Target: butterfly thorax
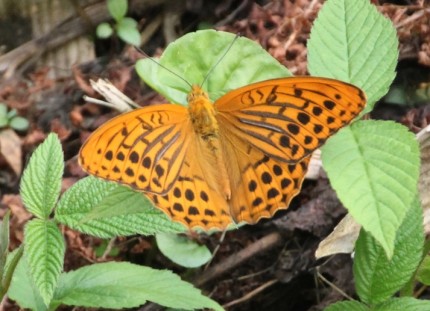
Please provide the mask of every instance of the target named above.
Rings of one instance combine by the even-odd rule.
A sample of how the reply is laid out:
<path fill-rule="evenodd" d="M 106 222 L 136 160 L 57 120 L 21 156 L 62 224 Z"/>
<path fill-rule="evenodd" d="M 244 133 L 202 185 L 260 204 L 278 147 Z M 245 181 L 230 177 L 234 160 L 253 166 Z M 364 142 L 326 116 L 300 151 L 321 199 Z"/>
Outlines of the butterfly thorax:
<path fill-rule="evenodd" d="M 201 87 L 197 85 L 192 86 L 192 90 L 188 96 L 189 110 L 189 114 L 196 134 L 200 136 L 203 140 L 207 141 L 211 141 L 218 138 L 219 134 L 219 130 L 218 123 L 215 117 L 216 113 L 215 107 L 210 100 L 207 93 L 201 89 Z"/>

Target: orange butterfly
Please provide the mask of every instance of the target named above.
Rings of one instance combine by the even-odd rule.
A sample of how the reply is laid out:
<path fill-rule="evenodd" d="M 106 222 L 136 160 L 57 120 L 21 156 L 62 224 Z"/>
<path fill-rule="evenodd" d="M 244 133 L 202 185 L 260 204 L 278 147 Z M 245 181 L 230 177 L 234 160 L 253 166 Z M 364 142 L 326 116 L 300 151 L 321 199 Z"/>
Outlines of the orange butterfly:
<path fill-rule="evenodd" d="M 142 192 L 153 201 L 154 205 L 171 217 L 190 228 L 199 227 L 208 230 L 213 228 L 224 229 L 230 224 L 240 222 L 255 223 L 261 218 L 271 217 L 278 210 L 287 208 L 291 200 L 300 190 L 312 152 L 324 143 L 328 137 L 353 120 L 365 108 L 366 96 L 358 87 L 337 80 L 313 77 L 292 77 L 259 82 L 242 87 L 227 93 L 212 104 L 206 92 L 194 85 L 188 96 L 188 108 L 172 104 L 165 104 L 137 109 L 114 118 L 97 129 L 84 144 L 80 152 L 79 161 L 84 170 L 95 176 L 124 184 Z"/>

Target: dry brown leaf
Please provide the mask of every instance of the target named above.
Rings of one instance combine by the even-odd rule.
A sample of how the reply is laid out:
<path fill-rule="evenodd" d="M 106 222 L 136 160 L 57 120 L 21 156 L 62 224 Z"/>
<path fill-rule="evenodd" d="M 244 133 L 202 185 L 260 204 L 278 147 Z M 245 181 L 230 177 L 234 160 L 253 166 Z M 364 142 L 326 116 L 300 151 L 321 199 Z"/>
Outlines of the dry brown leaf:
<path fill-rule="evenodd" d="M 22 144 L 19 136 L 15 132 L 15 131 L 11 129 L 8 129 L 0 131 L 0 153 L 4 158 L 9 165 L 17 176 L 21 175 L 22 165 Z"/>
<path fill-rule="evenodd" d="M 320 243 L 315 253 L 317 259 L 327 256 L 340 253 L 352 253 L 353 250 L 360 231 L 361 226 L 354 220 L 350 214 L 347 214 L 339 223 L 334 229 L 333 232 L 322 241 Z"/>

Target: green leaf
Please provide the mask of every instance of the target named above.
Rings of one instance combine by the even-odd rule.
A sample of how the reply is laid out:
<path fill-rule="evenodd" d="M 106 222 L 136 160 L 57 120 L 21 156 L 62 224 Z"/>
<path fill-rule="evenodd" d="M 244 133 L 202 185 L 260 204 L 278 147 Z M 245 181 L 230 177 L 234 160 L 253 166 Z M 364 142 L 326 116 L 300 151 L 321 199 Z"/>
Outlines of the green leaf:
<path fill-rule="evenodd" d="M 6 116 L 0 116 L 0 128 L 3 128 L 8 126 L 9 120 Z"/>
<path fill-rule="evenodd" d="M 53 296 L 57 284 L 58 278 L 62 270 L 65 251 L 65 243 L 62 235 L 55 222 L 39 219 L 34 219 L 26 224 L 24 232 L 25 246 L 24 253 L 28 263 L 31 276 L 43 299 L 45 304 L 49 304 Z"/>
<path fill-rule="evenodd" d="M 4 217 L 2 221 L 0 221 L 0 281 L 3 280 L 3 276 L 5 271 L 5 267 L 8 254 L 9 244 L 9 228 L 10 210 L 8 210 Z"/>
<path fill-rule="evenodd" d="M 0 103 L 0 119 L 2 118 L 6 118 L 7 120 L 7 115 L 8 109 L 7 105 L 3 103 Z"/>
<path fill-rule="evenodd" d="M 79 269 L 75 271 L 63 274 L 60 280 L 58 289 L 55 295 L 55 299 L 67 305 L 107 308 L 130 308 L 139 306 L 148 300 L 167 307 L 181 308 L 186 310 L 208 308 L 223 310 L 217 303 L 201 294 L 199 290 L 195 288 L 190 284 L 183 281 L 176 275 L 169 271 L 157 270 L 124 262 L 113 262 L 90 265 Z"/>
<path fill-rule="evenodd" d="M 359 121 L 346 128 L 342 129 L 338 134 L 330 138 L 322 149 L 323 166 L 327 172 L 331 184 L 336 191 L 339 198 L 357 222 L 377 240 L 384 248 L 388 256 L 392 255 L 395 235 L 406 214 L 417 192 L 417 184 L 420 161 L 418 144 L 413 134 L 405 127 L 396 123 L 387 121 Z"/>
<path fill-rule="evenodd" d="M 63 155 L 60 143 L 57 136 L 53 133 L 48 135 L 45 141 L 39 146 L 31 157 L 27 167 L 24 171 L 23 176 L 21 180 L 20 191 L 23 201 L 28 210 L 39 218 L 47 219 L 55 205 L 61 189 L 61 179 L 64 168 Z"/>
<path fill-rule="evenodd" d="M 116 28 L 118 36 L 125 42 L 135 46 L 140 46 L 141 41 L 140 34 L 140 33 L 137 28 L 137 23 L 134 19 L 130 18 L 125 18 L 119 22 L 118 23 Z"/>
<path fill-rule="evenodd" d="M 31 279 L 29 273 L 29 268 L 27 262 L 23 256 L 17 266 L 13 275 L 12 281 L 8 293 L 9 298 L 10 298 L 17 302 L 21 308 L 29 309 L 39 311 L 45 311 L 49 309 L 45 304 L 38 290 L 35 288 L 34 283 Z"/>
<path fill-rule="evenodd" d="M 124 236 L 136 234 L 150 235 L 159 232 L 183 232 L 184 228 L 181 224 L 173 222 L 162 212 L 154 208 L 150 202 L 142 193 L 136 192 L 127 187 L 114 183 L 108 182 L 92 177 L 88 177 L 79 181 L 65 192 L 59 201 L 55 216 L 56 220 L 74 229 L 85 233 L 104 238 L 109 238 L 117 236 Z"/>
<path fill-rule="evenodd" d="M 114 19 L 118 22 L 119 21 L 126 15 L 128 6 L 127 1 L 128 0 L 107 0 L 107 5 L 109 12 Z"/>
<path fill-rule="evenodd" d="M 98 25 L 96 29 L 96 34 L 98 38 L 104 39 L 108 38 L 112 35 L 113 31 L 112 27 L 107 23 L 102 23 Z"/>
<path fill-rule="evenodd" d="M 9 253 L 8 253 L 7 257 L 6 262 L 3 269 L 4 270 L 3 275 L 1 280 L 2 292 L 3 294 L 8 292 L 9 289 L 11 284 L 12 278 L 19 263 L 22 258 L 24 247 L 25 246 L 21 245 L 13 251 Z"/>
<path fill-rule="evenodd" d="M 405 297 L 401 298 L 393 298 L 379 306 L 378 306 L 371 310 L 378 311 L 426 311 L 430 310 L 430 301 L 426 300 L 420 300 L 410 297 Z"/>
<path fill-rule="evenodd" d="M 386 300 L 402 287 L 411 277 L 415 271 L 421 259 L 424 241 L 423 222 L 422 210 L 418 198 L 413 203 L 407 214 L 396 235 L 394 252 L 391 260 L 388 260 L 383 249 L 371 235 L 362 230 L 356 244 L 356 253 L 353 267 L 357 292 L 362 301 L 366 303 L 373 304 L 380 303 Z"/>
<path fill-rule="evenodd" d="M 180 78 L 185 79 L 188 83 L 201 85 L 209 74 L 203 86 L 213 101 L 229 91 L 248 84 L 269 79 L 292 76 L 290 72 L 258 44 L 247 38 L 237 37 L 233 34 L 214 30 L 203 30 L 187 34 L 169 45 L 164 52 L 159 61 L 163 66 L 172 71 L 172 73 L 149 59 L 139 60 L 136 64 L 136 69 L 140 77 L 155 90 L 164 96 L 170 101 L 178 104 L 187 105 L 187 95 L 190 91 L 190 86 Z"/>
<path fill-rule="evenodd" d="M 7 114 L 8 119 L 11 119 L 15 117 L 16 115 L 17 117 L 17 110 L 15 109 L 11 109 L 13 110 L 10 110 Z"/>
<path fill-rule="evenodd" d="M 364 113 L 371 111 L 375 102 L 387 93 L 389 87 L 394 78 L 398 55 L 398 43 L 396 31 L 391 21 L 378 12 L 375 6 L 367 0 L 332 0 L 325 3 L 314 23 L 308 43 L 308 68 L 312 75 L 329 77 L 352 83 L 362 88 L 368 97 L 368 103 Z"/>
<path fill-rule="evenodd" d="M 341 301 L 343 302 L 338 302 L 331 305 L 324 309 L 324 311 L 370 311 L 370 310 L 367 306 L 360 302 L 356 301 Z"/>
<path fill-rule="evenodd" d="M 186 237 L 173 234 L 161 233 L 157 233 L 156 238 L 157 244 L 161 252 L 168 258 L 175 263 L 184 267 L 190 268 L 194 268 L 202 266 L 210 260 L 212 256 L 211 252 L 208 249 L 205 245 L 200 245 L 196 242 L 191 240 Z"/>
<path fill-rule="evenodd" d="M 430 285 L 430 256 L 428 255 L 426 255 L 421 263 L 416 275 L 416 279 L 422 283 L 428 286 Z"/>
<path fill-rule="evenodd" d="M 17 116 L 13 118 L 12 118 L 9 123 L 10 127 L 16 130 L 20 131 L 24 131 L 28 129 L 29 125 L 29 124 L 28 120 L 22 117 L 18 116 Z"/>

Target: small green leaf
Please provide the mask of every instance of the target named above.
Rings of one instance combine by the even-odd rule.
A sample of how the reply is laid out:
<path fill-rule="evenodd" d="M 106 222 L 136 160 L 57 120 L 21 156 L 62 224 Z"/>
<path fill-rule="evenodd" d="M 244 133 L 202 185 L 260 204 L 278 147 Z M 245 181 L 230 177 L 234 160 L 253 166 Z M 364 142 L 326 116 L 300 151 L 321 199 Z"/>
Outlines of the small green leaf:
<path fill-rule="evenodd" d="M 114 19 L 118 22 L 119 21 L 125 16 L 127 12 L 128 6 L 127 0 L 108 0 L 107 3 L 108 8 L 109 12 Z"/>
<path fill-rule="evenodd" d="M 9 120 L 15 117 L 16 115 L 17 117 L 17 110 L 15 109 L 10 110 L 7 114 L 7 116 Z"/>
<path fill-rule="evenodd" d="M 359 121 L 340 131 L 334 136 L 329 139 L 322 149 L 323 166 L 327 172 L 331 184 L 336 191 L 339 198 L 357 222 L 362 225 L 364 229 L 373 235 L 384 248 L 390 257 L 392 253 L 396 232 L 403 220 L 417 193 L 417 182 L 419 174 L 420 159 L 418 144 L 414 136 L 406 127 L 390 121 Z"/>
<path fill-rule="evenodd" d="M 368 105 L 363 113 L 371 111 L 375 102 L 387 93 L 390 85 L 394 78 L 398 55 L 398 42 L 395 28 L 390 20 L 385 17 L 367 0 L 332 0 L 326 2 L 320 11 L 312 29 L 310 38 L 308 42 L 308 68 L 312 75 L 329 77 L 352 83 L 362 88 L 368 97 Z"/>
<path fill-rule="evenodd" d="M 178 77 L 183 78 L 191 84 L 201 85 L 208 74 L 207 79 L 203 86 L 213 101 L 229 91 L 248 84 L 269 79 L 292 76 L 290 72 L 258 44 L 252 40 L 242 37 L 238 37 L 233 34 L 220 31 L 208 30 L 203 30 L 187 34 L 169 45 L 164 52 L 159 61 L 164 66 L 175 73 L 175 75 L 148 59 L 140 60 L 136 63 L 136 69 L 140 77 L 155 90 L 174 103 L 187 105 L 187 94 L 191 91 L 189 85 Z M 210 46 L 210 52 L 207 51 Z"/>
<path fill-rule="evenodd" d="M 4 271 L 8 254 L 9 244 L 9 228 L 10 210 L 8 210 L 4 217 L 2 221 L 0 221 L 0 281 L 3 280 Z"/>
<path fill-rule="evenodd" d="M 8 116 L 0 116 L 0 128 L 3 128 L 8 126 L 9 120 L 7 117 Z"/>
<path fill-rule="evenodd" d="M 430 284 L 430 257 L 428 254 L 427 257 L 426 255 L 421 263 L 416 275 L 417 280 L 424 284 L 425 285 L 429 286 Z"/>
<path fill-rule="evenodd" d="M 368 311 L 372 310 L 367 307 L 367 306 L 360 302 L 356 301 L 341 301 L 343 302 L 338 302 L 331 305 L 324 309 L 324 311 Z"/>
<path fill-rule="evenodd" d="M 0 103 L 0 119 L 5 118 L 7 119 L 7 115 L 8 109 L 7 105 L 3 103 Z"/>
<path fill-rule="evenodd" d="M 2 278 L 1 281 L 1 287 L 2 293 L 3 295 L 9 292 L 10 286 L 11 286 L 12 278 L 15 273 L 17 266 L 22 258 L 24 247 L 25 246 L 21 245 L 13 251 L 7 255 L 6 264 L 4 265 Z"/>
<path fill-rule="evenodd" d="M 190 284 L 181 280 L 178 276 L 169 271 L 157 270 L 124 262 L 114 262 L 110 263 L 93 264 L 62 275 L 55 296 L 55 300 L 67 305 L 106 308 L 132 308 L 143 304 L 148 300 L 166 307 L 172 307 L 187 310 L 209 308 L 216 310 L 223 310 L 216 302 L 202 295 L 199 290 L 195 288 Z"/>
<path fill-rule="evenodd" d="M 421 259 L 423 249 L 424 239 L 422 211 L 419 200 L 415 199 L 396 235 L 394 251 L 392 258 L 388 260 L 384 250 L 371 235 L 362 230 L 356 244 L 356 253 L 353 267 L 357 292 L 362 301 L 366 303 L 373 304 L 380 303 L 386 300 L 407 283 L 415 271 Z"/>
<path fill-rule="evenodd" d="M 26 224 L 24 232 L 25 245 L 24 252 L 26 259 L 28 263 L 31 276 L 43 299 L 48 306 L 54 294 L 58 279 L 63 267 L 65 249 L 65 243 L 62 235 L 58 227 L 54 222 L 41 219 L 34 219 Z"/>
<path fill-rule="evenodd" d="M 55 216 L 56 220 L 67 225 L 72 228 L 88 234 L 104 238 L 110 238 L 116 236 L 124 236 L 136 234 L 150 235 L 159 232 L 183 232 L 184 228 L 181 224 L 170 221 L 164 213 L 154 208 L 150 202 L 142 193 L 136 192 L 127 187 L 114 183 L 101 180 L 94 177 L 88 177 L 79 181 L 65 192 L 59 201 Z"/>
<path fill-rule="evenodd" d="M 104 39 L 108 38 L 112 35 L 113 31 L 112 27 L 107 23 L 102 23 L 98 25 L 96 29 L 96 34 L 98 38 Z"/>
<path fill-rule="evenodd" d="M 131 18 L 125 18 L 119 22 L 116 28 L 118 36 L 125 42 L 132 45 L 136 46 L 140 46 L 141 38 L 140 39 L 140 34 L 137 28 L 137 22 Z"/>
<path fill-rule="evenodd" d="M 16 130 L 20 131 L 24 131 L 28 129 L 29 125 L 29 124 L 28 120 L 22 117 L 18 116 L 17 116 L 13 118 L 12 118 L 9 123 L 10 127 Z"/>
<path fill-rule="evenodd" d="M 29 268 L 25 258 L 23 256 L 16 267 L 8 293 L 8 295 L 12 300 L 16 301 L 21 308 L 23 308 L 38 311 L 47 311 L 48 308 L 43 301 L 42 297 L 37 289 L 34 285 L 34 283 L 30 277 Z M 50 309 L 55 311 L 55 308 Z"/>
<path fill-rule="evenodd" d="M 212 255 L 211 253 L 205 245 L 200 245 L 184 236 L 180 236 L 175 234 L 161 233 L 157 233 L 156 238 L 157 244 L 161 252 L 168 258 L 175 263 L 184 267 L 190 268 L 194 268 L 199 267 L 207 263 L 211 259 Z"/>
<path fill-rule="evenodd" d="M 45 141 L 39 146 L 31 157 L 26 169 L 25 169 L 21 180 L 20 191 L 24 204 L 29 211 L 39 218 L 44 219 L 48 218 L 54 207 L 60 193 L 61 185 L 61 179 L 64 168 L 63 155 L 60 142 L 55 134 L 49 134 Z"/>
<path fill-rule="evenodd" d="M 372 311 L 426 311 L 430 310 L 430 301 L 426 300 L 420 300 L 410 297 L 404 297 L 400 298 L 393 298 L 383 303 L 383 304 L 372 309 Z"/>

